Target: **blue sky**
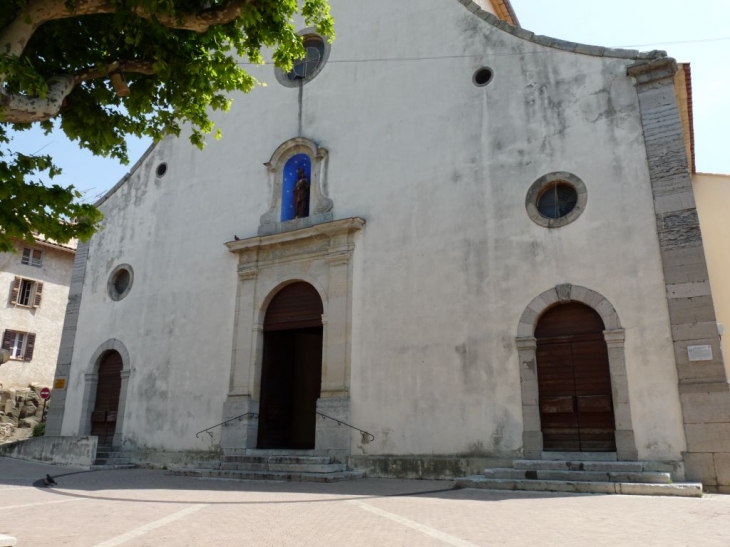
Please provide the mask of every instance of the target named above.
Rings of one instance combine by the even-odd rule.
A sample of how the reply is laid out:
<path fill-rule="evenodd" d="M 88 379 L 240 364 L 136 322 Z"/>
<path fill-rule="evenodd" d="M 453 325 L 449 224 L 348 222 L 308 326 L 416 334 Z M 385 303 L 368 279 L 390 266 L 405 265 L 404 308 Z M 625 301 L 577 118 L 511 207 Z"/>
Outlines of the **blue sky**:
<path fill-rule="evenodd" d="M 582 0 L 511 0 L 523 27 L 534 32 L 562 39 L 603 46 L 628 47 L 642 50 L 665 49 L 680 62 L 690 62 L 692 67 L 697 170 L 703 172 L 730 173 L 730 153 L 727 136 L 730 125 L 730 103 L 727 99 L 730 88 L 730 72 L 727 61 L 730 50 L 730 0 L 617 0 L 602 2 Z M 45 137 L 38 129 L 16 135 L 15 148 L 26 153 L 44 152 L 53 156 L 64 172 L 53 181 L 63 185 L 73 184 L 83 192 L 86 200 L 93 201 L 116 183 L 149 146 L 150 141 L 129 139 L 131 165 L 121 165 L 118 161 L 95 157 L 80 149 L 59 131 Z"/>

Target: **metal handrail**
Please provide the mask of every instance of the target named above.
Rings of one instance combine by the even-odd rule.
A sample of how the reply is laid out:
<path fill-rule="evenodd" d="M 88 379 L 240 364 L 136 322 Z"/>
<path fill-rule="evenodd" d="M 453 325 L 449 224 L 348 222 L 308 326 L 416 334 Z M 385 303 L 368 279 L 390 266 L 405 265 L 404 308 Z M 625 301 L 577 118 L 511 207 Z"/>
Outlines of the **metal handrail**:
<path fill-rule="evenodd" d="M 338 425 L 343 425 L 355 430 L 359 431 L 361 433 L 363 442 L 366 443 L 371 442 L 375 440 L 375 436 L 368 432 L 358 428 L 340 420 L 316 411 L 316 414 L 324 418 L 329 419 L 338 423 Z"/>
<path fill-rule="evenodd" d="M 238 416 L 237 416 L 215 425 L 200 431 L 196 434 L 196 438 L 199 438 L 199 435 L 205 432 L 212 436 L 213 435 L 208 431 L 216 427 L 223 426 L 235 420 L 241 421 L 245 416 L 251 416 L 255 418 L 259 417 L 259 413 L 249 412 Z"/>

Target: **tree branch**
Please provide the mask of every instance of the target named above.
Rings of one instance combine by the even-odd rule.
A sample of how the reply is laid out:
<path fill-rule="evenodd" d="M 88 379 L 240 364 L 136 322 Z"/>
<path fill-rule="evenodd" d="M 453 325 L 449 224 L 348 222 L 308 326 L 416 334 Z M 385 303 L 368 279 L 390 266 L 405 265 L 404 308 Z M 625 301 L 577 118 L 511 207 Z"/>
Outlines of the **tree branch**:
<path fill-rule="evenodd" d="M 206 9 L 196 13 L 188 14 L 171 15 L 162 13 L 157 13 L 153 14 L 139 7 L 135 10 L 139 17 L 151 20 L 155 19 L 165 26 L 169 28 L 194 31 L 200 33 L 204 32 L 212 25 L 229 23 L 240 17 L 243 9 L 246 5 L 254 3 L 255 0 L 229 0 L 218 7 Z"/>
<path fill-rule="evenodd" d="M 0 32 L 0 53 L 19 56 L 21 55 L 33 34 L 43 23 L 54 20 L 93 14 L 107 14 L 114 13 L 117 8 L 113 0 L 76 0 L 74 10 L 69 10 L 65 4 L 65 0 L 30 0 L 26 8 L 20 12 L 14 21 Z"/>
<path fill-rule="evenodd" d="M 100 68 L 96 67 L 77 72 L 73 76 L 75 85 L 88 80 L 106 77 L 116 73 L 135 73 L 149 75 L 154 75 L 153 62 L 141 61 L 118 61 L 109 64 L 105 67 Z"/>
<path fill-rule="evenodd" d="M 0 102 L 5 108 L 5 123 L 29 123 L 49 120 L 57 115 L 60 111 L 66 98 L 79 83 L 93 79 L 104 78 L 116 73 L 137 73 L 150 75 L 154 73 L 152 62 L 138 61 L 117 61 L 100 68 L 96 67 L 87 69 L 74 74 L 57 76 L 47 81 L 48 91 L 45 98 L 5 94 L 0 88 Z"/>

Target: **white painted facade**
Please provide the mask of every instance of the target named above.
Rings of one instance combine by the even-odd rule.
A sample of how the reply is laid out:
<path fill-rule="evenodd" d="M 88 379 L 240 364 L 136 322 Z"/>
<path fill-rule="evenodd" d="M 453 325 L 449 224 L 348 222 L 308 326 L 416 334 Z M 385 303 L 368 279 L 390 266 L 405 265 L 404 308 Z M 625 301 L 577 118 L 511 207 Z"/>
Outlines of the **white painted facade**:
<path fill-rule="evenodd" d="M 231 111 L 218 120 L 225 136 L 199 153 L 185 138 L 164 140 L 102 203 L 106 226 L 90 241 L 61 431 L 65 435 L 83 434 L 89 418 L 83 405 L 98 349 L 111 338 L 124 344 L 129 354 L 129 374 L 121 437 L 127 450 L 180 451 L 209 450 L 220 441 L 195 432 L 222 421 L 229 390 L 237 299 L 237 258 L 223 243 L 257 236 L 261 216 L 269 209 L 273 193 L 265 164 L 282 143 L 301 136 L 328 150 L 324 189 L 333 202 L 333 219 L 363 218 L 367 224 L 354 236 L 349 357 L 349 391 L 352 423 L 377 437 L 368 445 L 352 434 L 351 455 L 460 455 L 514 457 L 523 451 L 523 413 L 517 341 L 520 319 L 533 298 L 563 283 L 589 288 L 609 300 L 625 332 L 625 359 L 636 447 L 639 459 L 679 461 L 686 446 L 655 214 L 636 89 L 625 72 L 634 59 L 580 54 L 549 47 L 509 34 L 451 0 L 373 0 L 363 3 L 331 0 L 338 33 L 323 71 L 300 90 L 278 85 L 271 66 L 251 67 L 250 74 L 269 85 L 235 98 Z M 536 179 L 561 170 L 582 179 L 588 194 L 585 212 L 573 223 L 553 230 L 536 225 L 525 211 L 525 195 Z M 107 292 L 108 276 L 123 262 L 134 267 L 134 282 L 127 298 L 113 302 Z M 486 88 L 473 85 L 472 74 L 483 65 L 493 69 L 494 79 Z M 161 161 L 169 166 L 164 178 L 154 174 Z"/>
<path fill-rule="evenodd" d="M 38 383 L 50 387 L 53 381 L 68 296 L 74 253 L 73 249 L 45 244 L 31 245 L 18 242 L 15 246 L 16 253 L 0 253 L 0 282 L 5 298 L 4 304 L 0 309 L 1 337 L 7 330 L 36 334 L 34 350 L 31 361 L 12 358 L 0 368 L 0 385 L 9 388 L 26 388 L 32 383 Z M 12 290 L 16 277 L 43 283 L 41 304 L 37 307 L 12 304 Z M 42 252 L 42 265 L 38 267 L 22 263 L 24 247 Z"/>

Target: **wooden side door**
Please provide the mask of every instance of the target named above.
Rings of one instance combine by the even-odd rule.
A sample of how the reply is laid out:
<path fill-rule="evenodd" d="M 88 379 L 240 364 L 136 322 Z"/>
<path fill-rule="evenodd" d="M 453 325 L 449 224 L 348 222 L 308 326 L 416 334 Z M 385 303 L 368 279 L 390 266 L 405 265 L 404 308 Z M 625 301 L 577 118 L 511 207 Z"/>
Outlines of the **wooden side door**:
<path fill-rule="evenodd" d="M 565 451 L 608 452 L 615 451 L 615 427 L 610 374 L 606 344 L 601 335 L 594 334 L 542 339 L 537 343 L 537 358 L 539 399 L 544 451 Z"/>
<path fill-rule="evenodd" d="M 543 435 L 543 446 L 545 451 L 580 451 L 581 447 L 578 415 L 575 399 L 576 393 L 575 376 L 572 357 L 572 344 L 568 342 L 557 343 L 546 340 L 538 340 L 537 351 L 539 398 L 540 415 Z"/>
<path fill-rule="evenodd" d="M 616 450 L 615 439 L 615 422 L 607 347 L 602 335 L 581 335 L 572 342 L 572 358 L 575 375 L 576 397 L 576 406 L 578 417 L 581 451 L 598 452 L 611 452 Z"/>
<path fill-rule="evenodd" d="M 99 367 L 99 372 L 95 403 L 91 418 L 91 435 L 98 436 L 98 445 L 104 447 L 112 447 L 115 432 L 121 387 L 121 372 L 124 364 L 118 352 L 109 352 L 103 359 Z"/>

